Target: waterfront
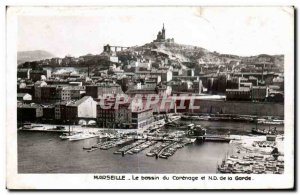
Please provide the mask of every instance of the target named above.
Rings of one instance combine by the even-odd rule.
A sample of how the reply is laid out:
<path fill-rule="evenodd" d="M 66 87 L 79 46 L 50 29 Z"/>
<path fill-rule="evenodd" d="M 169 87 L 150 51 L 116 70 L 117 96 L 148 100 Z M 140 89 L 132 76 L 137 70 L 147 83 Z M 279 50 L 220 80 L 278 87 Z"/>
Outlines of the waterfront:
<path fill-rule="evenodd" d="M 199 143 L 197 142 L 187 145 L 183 148 L 178 150 L 173 156 L 167 159 L 156 158 L 147 157 L 146 155 L 150 148 L 144 150 L 137 154 L 129 155 L 115 155 L 112 153 L 122 147 L 117 147 L 107 150 L 98 150 L 91 152 L 84 151 L 82 147 L 90 146 L 96 144 L 99 140 L 96 138 L 72 142 L 58 138 L 61 133 L 47 132 L 38 132 L 18 131 L 18 169 L 19 173 L 216 173 L 217 164 L 221 162 L 226 153 L 235 153 L 235 147 L 229 143 L 211 142 Z M 251 129 L 254 125 L 250 123 L 194 121 L 193 122 L 207 127 L 207 133 L 214 134 L 224 134 L 228 132 L 228 129 L 235 129 L 235 135 L 246 135 L 251 133 Z M 283 126 L 277 126 L 277 129 L 283 129 Z"/>
<path fill-rule="evenodd" d="M 199 144 L 195 143 L 187 146 L 177 151 L 175 155 L 168 159 L 160 159 L 150 158 L 146 156 L 148 149 L 137 154 L 121 156 L 122 155 L 114 155 L 115 148 L 108 150 L 97 150 L 93 152 L 85 152 L 82 148 L 87 145 L 91 145 L 97 143 L 97 138 L 73 142 L 63 141 L 58 137 L 59 133 L 26 132 L 18 131 L 18 169 L 19 173 L 216 173 L 217 162 L 222 160 L 226 151 L 230 149 L 230 144 L 226 143 L 208 143 Z"/>
<path fill-rule="evenodd" d="M 239 122 L 219 121 L 197 121 L 183 120 L 178 121 L 187 124 L 194 123 L 195 125 L 199 124 L 203 126 L 203 127 L 207 129 L 207 134 L 229 134 L 227 133 L 238 135 L 246 135 L 251 134 L 251 129 L 256 127 L 256 124 L 252 123 L 243 122 Z M 276 125 L 258 124 L 257 127 L 263 129 L 267 129 L 276 127 L 276 130 L 280 133 L 284 133 L 284 125 Z"/>

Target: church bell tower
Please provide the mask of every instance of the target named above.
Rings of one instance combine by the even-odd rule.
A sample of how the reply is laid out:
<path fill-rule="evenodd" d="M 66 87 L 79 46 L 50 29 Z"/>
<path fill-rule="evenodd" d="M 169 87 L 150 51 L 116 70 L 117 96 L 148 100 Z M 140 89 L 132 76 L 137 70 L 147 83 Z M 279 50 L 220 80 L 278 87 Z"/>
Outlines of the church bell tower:
<path fill-rule="evenodd" d="M 162 35 L 162 39 L 165 39 L 165 31 L 164 24 L 163 22 Z"/>

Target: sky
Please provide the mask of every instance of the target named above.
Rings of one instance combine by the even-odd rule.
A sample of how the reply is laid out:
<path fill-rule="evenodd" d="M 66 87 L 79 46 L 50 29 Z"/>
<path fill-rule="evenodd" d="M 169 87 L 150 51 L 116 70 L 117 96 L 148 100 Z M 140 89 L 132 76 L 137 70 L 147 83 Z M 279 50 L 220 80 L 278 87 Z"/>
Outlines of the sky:
<path fill-rule="evenodd" d="M 124 46 L 130 46 L 141 45 L 153 41 L 164 23 L 166 31 L 166 38 L 174 38 L 176 43 L 199 46 L 209 50 L 227 54 L 232 54 L 246 56 L 261 54 L 283 54 L 291 45 L 286 44 L 293 42 L 293 9 L 286 7 L 85 7 L 51 8 L 43 7 L 27 8 L 25 7 L 22 13 L 18 18 L 18 51 L 39 50 L 44 50 L 53 54 L 58 57 L 63 57 L 66 55 L 78 56 L 90 53 L 95 54 L 101 53 L 105 44 Z"/>

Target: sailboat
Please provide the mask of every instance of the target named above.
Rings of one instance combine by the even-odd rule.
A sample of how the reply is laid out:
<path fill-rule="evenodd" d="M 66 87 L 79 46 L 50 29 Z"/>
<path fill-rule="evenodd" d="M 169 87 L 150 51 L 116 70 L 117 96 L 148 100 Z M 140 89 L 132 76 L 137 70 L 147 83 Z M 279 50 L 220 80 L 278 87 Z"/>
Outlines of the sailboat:
<path fill-rule="evenodd" d="M 73 136 L 75 133 L 70 131 L 70 124 L 69 126 L 69 132 L 67 133 L 63 133 L 63 134 L 59 136 L 62 140 L 66 140 Z"/>

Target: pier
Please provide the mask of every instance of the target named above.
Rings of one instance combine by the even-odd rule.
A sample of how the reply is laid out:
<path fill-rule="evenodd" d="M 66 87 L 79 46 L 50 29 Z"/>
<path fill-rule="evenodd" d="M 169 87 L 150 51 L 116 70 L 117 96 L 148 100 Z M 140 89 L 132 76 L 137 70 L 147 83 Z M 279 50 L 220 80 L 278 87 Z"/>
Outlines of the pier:
<path fill-rule="evenodd" d="M 204 135 L 203 138 L 204 141 L 211 142 L 230 142 L 230 141 L 234 139 L 229 137 L 230 136 L 226 136 L 218 135 L 220 136 L 216 135 Z"/>

